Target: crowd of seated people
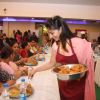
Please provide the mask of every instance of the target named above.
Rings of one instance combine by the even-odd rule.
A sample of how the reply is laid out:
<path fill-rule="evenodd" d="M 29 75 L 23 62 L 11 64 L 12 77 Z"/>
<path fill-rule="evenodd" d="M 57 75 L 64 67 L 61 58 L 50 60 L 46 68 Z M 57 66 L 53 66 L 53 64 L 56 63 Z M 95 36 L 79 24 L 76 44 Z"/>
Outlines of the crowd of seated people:
<path fill-rule="evenodd" d="M 7 37 L 6 34 L 3 34 L 1 38 L 0 36 L 0 83 L 3 83 L 1 84 L 8 82 L 9 84 L 10 85 L 15 84 L 16 80 L 22 76 L 23 75 L 23 71 L 28 71 L 28 70 L 27 66 L 23 66 L 19 64 L 22 63 L 24 63 L 31 59 L 33 59 L 36 54 L 40 52 L 41 52 L 43 47 L 41 47 L 46 45 L 44 43 L 48 43 L 47 42 L 45 38 L 43 38 L 43 45 L 40 46 L 38 43 L 38 39 L 33 31 L 33 35 L 28 33 L 30 33 L 30 31 L 24 33 L 23 37 L 22 34 L 20 31 L 18 31 L 14 33 L 14 37 L 13 38 L 11 37 Z"/>
<path fill-rule="evenodd" d="M 35 34 L 35 32 L 26 31 L 23 33 L 19 30 L 13 32 L 13 38 L 11 37 L 7 37 L 6 34 L 2 34 L 2 36 L 0 33 L 0 83 L 3 83 L 1 84 L 8 82 L 10 86 L 11 85 L 14 84 L 18 78 L 19 78 L 23 75 L 23 71 L 25 71 L 29 69 L 25 66 L 20 65 L 20 63 L 24 63 L 31 59 L 31 58 L 33 59 L 36 54 L 43 52 L 43 46 L 46 46 L 47 45 L 49 40 L 47 35 L 43 35 L 42 38 L 42 45 L 41 45 L 38 43 L 39 37 L 38 38 Z"/>

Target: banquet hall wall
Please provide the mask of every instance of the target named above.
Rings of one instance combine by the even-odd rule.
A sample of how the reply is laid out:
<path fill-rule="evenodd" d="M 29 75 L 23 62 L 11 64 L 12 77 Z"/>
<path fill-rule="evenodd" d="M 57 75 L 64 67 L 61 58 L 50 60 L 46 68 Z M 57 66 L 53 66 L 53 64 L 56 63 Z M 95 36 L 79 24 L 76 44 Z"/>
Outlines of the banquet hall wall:
<path fill-rule="evenodd" d="M 23 2 L 22 3 L 20 2 L 21 3 L 17 2 L 0 2 L 0 16 L 12 16 L 27 17 L 50 17 L 56 15 L 61 15 L 62 17 L 69 18 L 85 19 L 98 19 L 99 21 L 100 17 L 100 13 L 98 13 L 98 11 L 100 8 L 100 6 L 86 5 L 82 5 L 66 4 L 57 4 L 41 3 L 33 3 L 25 2 L 27 3 Z M 5 10 L 6 8 L 6 12 Z"/>
<path fill-rule="evenodd" d="M 22 31 L 23 32 L 28 31 L 26 30 L 31 30 L 32 32 L 35 31 L 35 23 L 31 22 L 3 22 L 3 29 L 5 34 L 6 32 L 7 36 L 12 36 L 13 30 L 18 30 L 18 29 Z M 68 25 L 73 33 L 75 33 L 76 28 L 77 29 L 82 30 L 86 30 L 88 35 L 88 38 L 91 42 L 92 40 L 93 39 L 97 39 L 97 38 L 100 34 L 100 24 L 94 24 L 80 25 L 76 24 L 78 25 L 74 24 L 68 24 Z"/>

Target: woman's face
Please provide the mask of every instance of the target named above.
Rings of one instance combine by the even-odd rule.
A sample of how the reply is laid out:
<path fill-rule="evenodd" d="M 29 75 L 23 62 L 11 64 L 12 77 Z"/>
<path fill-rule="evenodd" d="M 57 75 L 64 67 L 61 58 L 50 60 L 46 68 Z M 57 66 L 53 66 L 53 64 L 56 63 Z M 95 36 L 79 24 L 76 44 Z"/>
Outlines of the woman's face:
<path fill-rule="evenodd" d="M 49 37 L 55 39 L 53 40 L 58 41 L 61 33 L 61 29 L 57 30 L 59 29 L 51 29 L 53 30 L 48 30 L 49 36 Z"/>
<path fill-rule="evenodd" d="M 12 47 L 13 51 L 16 52 L 19 50 L 18 43 L 15 43 Z"/>
<path fill-rule="evenodd" d="M 30 43 L 31 46 L 35 46 L 36 44 L 36 42 L 34 40 L 31 42 Z"/>
<path fill-rule="evenodd" d="M 26 50 L 30 50 L 30 45 L 29 42 L 25 48 Z"/>

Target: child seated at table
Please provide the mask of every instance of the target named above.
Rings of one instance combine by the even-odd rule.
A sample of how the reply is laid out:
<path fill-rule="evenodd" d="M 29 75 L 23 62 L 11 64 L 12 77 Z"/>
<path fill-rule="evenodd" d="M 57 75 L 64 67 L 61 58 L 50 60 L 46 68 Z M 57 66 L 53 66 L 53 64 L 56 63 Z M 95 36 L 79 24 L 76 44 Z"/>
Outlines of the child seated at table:
<path fill-rule="evenodd" d="M 30 50 L 30 46 L 28 42 L 22 42 L 21 47 L 23 48 L 20 49 L 20 53 L 21 57 L 26 58 L 27 58 L 33 55 L 32 51 L 31 53 Z"/>

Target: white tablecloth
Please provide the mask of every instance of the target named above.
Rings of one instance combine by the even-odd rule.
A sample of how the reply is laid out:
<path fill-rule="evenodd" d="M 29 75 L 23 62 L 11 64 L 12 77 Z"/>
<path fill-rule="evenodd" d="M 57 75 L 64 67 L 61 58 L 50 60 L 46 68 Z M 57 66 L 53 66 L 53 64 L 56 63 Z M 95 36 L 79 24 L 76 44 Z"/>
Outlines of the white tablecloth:
<path fill-rule="evenodd" d="M 36 73 L 33 78 L 31 84 L 32 82 L 33 89 L 34 87 L 34 91 L 33 95 L 27 98 L 29 100 L 60 100 L 59 90 L 58 86 L 57 77 L 51 70 L 46 70 L 48 71 L 44 71 Z M 41 65 L 47 62 L 48 60 L 49 62 L 50 56 L 50 51 L 48 55 L 47 53 L 45 56 L 46 58 L 45 62 L 43 61 L 39 61 L 39 64 L 37 65 Z M 17 83 L 19 83 L 21 79 L 22 78 L 23 78 L 22 76 L 20 79 L 18 79 Z M 27 77 L 25 77 L 26 81 L 27 79 Z"/>
<path fill-rule="evenodd" d="M 96 54 L 94 54 L 95 67 L 95 82 L 99 87 L 100 85 L 100 55 Z"/>
<path fill-rule="evenodd" d="M 100 88 L 100 59 L 98 59 L 96 60 L 95 73 L 95 82 Z"/>

